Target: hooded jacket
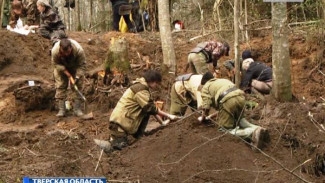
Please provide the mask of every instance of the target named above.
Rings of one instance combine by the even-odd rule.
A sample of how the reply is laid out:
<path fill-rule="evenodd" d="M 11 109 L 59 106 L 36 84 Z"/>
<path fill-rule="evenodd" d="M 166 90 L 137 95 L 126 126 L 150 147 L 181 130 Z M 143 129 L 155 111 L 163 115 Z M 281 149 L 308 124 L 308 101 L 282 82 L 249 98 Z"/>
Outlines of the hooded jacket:
<path fill-rule="evenodd" d="M 148 85 L 144 78 L 138 78 L 131 87 L 126 90 L 123 95 L 118 102 L 112 113 L 110 117 L 110 122 L 114 122 L 121 126 L 122 129 L 128 134 L 132 135 L 136 133 L 143 119 L 148 115 L 153 115 L 158 113 L 158 110 L 152 100 Z"/>

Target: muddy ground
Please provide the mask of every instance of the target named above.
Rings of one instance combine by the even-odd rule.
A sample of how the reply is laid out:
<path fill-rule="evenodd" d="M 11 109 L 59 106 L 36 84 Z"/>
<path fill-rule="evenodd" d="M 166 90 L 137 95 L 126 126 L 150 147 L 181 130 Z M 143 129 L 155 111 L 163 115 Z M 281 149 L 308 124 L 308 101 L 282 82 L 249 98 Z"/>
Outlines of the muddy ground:
<path fill-rule="evenodd" d="M 54 84 L 49 54 L 50 42 L 36 35 L 23 36 L 0 30 L 0 162 L 0 182 L 12 183 L 21 181 L 23 176 L 63 176 L 67 177 L 102 176 L 112 181 L 169 182 L 233 182 L 237 183 L 248 182 L 298 182 L 302 179 L 313 182 L 324 182 L 325 176 L 302 171 L 301 167 L 310 172 L 314 165 L 316 154 L 325 154 L 325 132 L 320 125 L 325 123 L 325 75 L 325 64 L 322 46 L 317 39 L 311 40 L 299 34 L 290 35 L 290 51 L 292 67 L 292 78 L 294 102 L 280 103 L 267 96 L 265 102 L 252 98 L 260 103 L 255 109 L 246 111 L 248 119 L 256 124 L 270 129 L 271 141 L 263 153 L 253 151 L 249 145 L 237 138 L 219 131 L 216 127 L 199 124 L 195 118 L 199 115 L 188 110 L 188 117 L 147 135 L 131 146 L 108 155 L 104 154 L 98 164 L 101 150 L 94 144 L 93 139 L 104 139 L 108 137 L 108 119 L 112 108 L 123 92 L 122 88 L 108 94 L 91 90 L 92 80 L 88 79 L 84 90 L 90 103 L 89 110 L 94 112 L 96 119 L 85 121 L 71 115 L 62 119 L 56 118 L 53 97 Z M 94 69 L 103 63 L 111 37 L 125 36 L 129 43 L 129 57 L 132 63 L 141 63 L 143 56 L 148 56 L 151 62 L 162 63 L 162 53 L 158 33 L 122 34 L 111 32 L 104 34 L 96 34 L 81 32 L 70 32 L 69 36 L 81 43 L 86 53 L 88 69 Z M 189 42 L 194 33 L 181 32 L 174 34 L 175 47 L 179 74 L 183 72 L 189 50 L 204 38 Z M 271 64 L 272 42 L 271 33 L 263 36 L 252 38 L 249 45 L 256 53 L 256 59 Z M 164 83 L 160 90 L 154 95 L 168 103 L 169 84 Z M 28 80 L 34 80 L 39 87 L 25 88 Z M 129 77 L 133 79 L 141 75 L 142 70 L 130 72 Z M 227 77 L 222 67 L 222 77 Z M 247 49 L 247 45 L 243 44 L 240 48 Z M 220 63 L 232 57 L 221 59 Z M 152 126 L 156 124 L 151 118 Z"/>

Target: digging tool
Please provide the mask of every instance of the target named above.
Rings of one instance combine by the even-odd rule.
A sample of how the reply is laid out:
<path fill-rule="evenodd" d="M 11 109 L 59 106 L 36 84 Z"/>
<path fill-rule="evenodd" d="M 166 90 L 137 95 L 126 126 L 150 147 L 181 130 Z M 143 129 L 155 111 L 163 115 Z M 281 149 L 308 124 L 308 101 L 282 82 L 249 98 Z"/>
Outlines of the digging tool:
<path fill-rule="evenodd" d="M 88 105 L 87 100 L 83 94 L 82 94 L 78 88 L 77 84 L 76 86 L 76 81 L 72 76 L 66 69 L 64 72 L 68 77 L 74 89 L 78 94 L 84 102 L 84 109 L 86 114 L 84 114 L 84 115 L 80 117 L 83 119 L 89 120 L 87 119 L 93 119 L 94 117 L 93 113 L 92 112 L 88 113 Z"/>

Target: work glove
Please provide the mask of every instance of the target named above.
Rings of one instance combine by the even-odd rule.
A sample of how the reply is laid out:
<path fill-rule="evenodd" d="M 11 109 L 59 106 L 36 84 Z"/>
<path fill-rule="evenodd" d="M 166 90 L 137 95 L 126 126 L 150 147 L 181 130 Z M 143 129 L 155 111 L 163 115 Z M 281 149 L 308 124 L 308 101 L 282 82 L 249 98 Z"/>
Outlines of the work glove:
<path fill-rule="evenodd" d="M 202 122 L 206 119 L 204 117 L 200 116 L 196 119 L 200 122 Z"/>
<path fill-rule="evenodd" d="M 167 126 L 170 122 L 170 119 L 166 119 L 168 120 L 164 120 L 161 125 L 163 126 Z"/>
<path fill-rule="evenodd" d="M 174 121 L 180 119 L 181 117 L 174 115 L 169 114 L 168 117 L 170 120 Z"/>

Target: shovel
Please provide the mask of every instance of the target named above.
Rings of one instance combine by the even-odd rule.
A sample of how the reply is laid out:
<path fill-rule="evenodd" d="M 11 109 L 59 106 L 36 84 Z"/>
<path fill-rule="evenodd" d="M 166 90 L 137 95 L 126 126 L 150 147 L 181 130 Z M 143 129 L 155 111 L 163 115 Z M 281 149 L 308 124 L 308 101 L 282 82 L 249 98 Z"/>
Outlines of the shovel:
<path fill-rule="evenodd" d="M 85 110 L 84 108 L 86 115 L 85 113 L 82 117 L 81 115 L 81 118 L 87 120 L 94 119 L 94 116 L 92 112 L 88 113 L 88 109 L 87 100 L 83 94 L 81 93 L 76 84 L 73 84 L 74 89 L 75 89 L 84 102 L 84 106 Z"/>

